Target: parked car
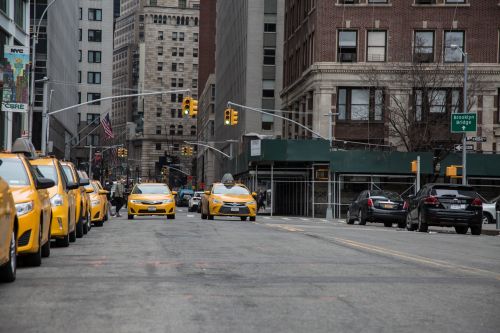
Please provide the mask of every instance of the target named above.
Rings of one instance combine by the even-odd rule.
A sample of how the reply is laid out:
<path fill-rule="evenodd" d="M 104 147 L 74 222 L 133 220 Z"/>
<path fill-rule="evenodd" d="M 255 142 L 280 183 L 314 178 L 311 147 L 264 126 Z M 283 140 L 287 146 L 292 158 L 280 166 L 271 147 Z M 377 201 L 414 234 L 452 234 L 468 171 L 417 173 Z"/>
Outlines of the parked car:
<path fill-rule="evenodd" d="M 75 167 L 73 163 L 64 161 L 61 162 L 62 169 L 66 176 L 69 181 L 74 183 L 78 185 L 77 189 L 72 190 L 75 196 L 75 209 L 76 237 L 79 238 L 83 237 L 83 235 L 87 233 L 88 229 L 87 221 L 88 221 L 87 215 L 88 211 L 86 206 L 85 197 L 85 191 L 84 186 L 89 184 L 89 180 L 80 178 Z"/>
<path fill-rule="evenodd" d="M 483 224 L 497 223 L 496 222 L 496 212 L 498 209 L 496 208 L 500 201 L 500 196 L 497 196 L 497 197 L 489 201 L 485 202 L 483 202 Z"/>
<path fill-rule="evenodd" d="M 107 195 L 108 191 L 99 188 L 97 181 L 94 180 L 90 182 L 90 184 L 85 186 L 86 193 L 89 195 L 90 207 L 90 220 L 92 225 L 98 226 L 102 226 L 105 220 L 107 219 L 108 205 Z"/>
<path fill-rule="evenodd" d="M 202 196 L 204 192 L 200 191 L 196 191 L 189 201 L 188 207 L 190 212 L 194 212 L 199 211 L 201 200 L 201 196 Z"/>
<path fill-rule="evenodd" d="M 383 222 L 385 227 L 392 227 L 392 223 L 398 223 L 398 228 L 404 228 L 406 223 L 407 205 L 400 195 L 394 192 L 379 190 L 365 190 L 360 193 L 350 205 L 348 211 L 346 220 L 348 224 L 353 224 L 355 220 L 358 220 L 360 225 L 364 225 L 367 222 Z"/>
<path fill-rule="evenodd" d="M 456 232 L 460 234 L 466 234 L 470 227 L 472 235 L 481 235 L 483 210 L 482 209 L 482 201 L 473 187 L 469 186 L 454 184 L 427 184 L 420 189 L 417 194 L 409 196 L 409 212 L 407 216 L 407 229 L 411 231 L 417 230 L 421 232 L 427 232 L 429 226 L 454 227 Z"/>
<path fill-rule="evenodd" d="M 10 282 L 14 281 L 16 277 L 17 261 L 17 236 L 18 224 L 15 205 L 12 193 L 7 182 L 0 177 L 0 282 Z"/>
<path fill-rule="evenodd" d="M 182 188 L 178 191 L 178 195 L 176 197 L 176 203 L 178 207 L 188 206 L 189 201 L 194 194 L 194 192 L 192 189 L 186 188 Z"/>

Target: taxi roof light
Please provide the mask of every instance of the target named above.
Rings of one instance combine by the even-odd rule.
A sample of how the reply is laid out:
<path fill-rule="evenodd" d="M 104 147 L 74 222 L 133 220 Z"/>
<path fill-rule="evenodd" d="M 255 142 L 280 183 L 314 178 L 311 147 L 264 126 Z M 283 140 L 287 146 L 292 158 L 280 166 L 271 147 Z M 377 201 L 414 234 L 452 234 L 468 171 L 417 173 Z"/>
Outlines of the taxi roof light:
<path fill-rule="evenodd" d="M 221 182 L 224 184 L 234 184 L 235 182 L 233 177 L 232 174 L 228 173 L 227 173 L 223 175 Z"/>
<path fill-rule="evenodd" d="M 38 157 L 38 156 L 34 147 L 31 141 L 25 138 L 20 138 L 16 139 L 12 147 L 12 153 L 18 153 L 23 154 L 27 157 L 31 159 L 34 159 Z"/>

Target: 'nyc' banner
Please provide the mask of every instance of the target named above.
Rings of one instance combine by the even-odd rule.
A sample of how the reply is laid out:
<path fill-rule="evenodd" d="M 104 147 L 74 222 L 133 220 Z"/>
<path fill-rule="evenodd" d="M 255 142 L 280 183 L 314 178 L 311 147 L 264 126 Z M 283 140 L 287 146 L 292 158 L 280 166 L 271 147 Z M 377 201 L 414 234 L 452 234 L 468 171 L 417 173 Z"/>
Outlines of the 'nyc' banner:
<path fill-rule="evenodd" d="M 27 112 L 29 95 L 29 47 L 23 47 L 5 45 L 4 58 L 0 65 L 0 78 L 3 84 L 2 95 L 2 111 L 19 112 Z"/>

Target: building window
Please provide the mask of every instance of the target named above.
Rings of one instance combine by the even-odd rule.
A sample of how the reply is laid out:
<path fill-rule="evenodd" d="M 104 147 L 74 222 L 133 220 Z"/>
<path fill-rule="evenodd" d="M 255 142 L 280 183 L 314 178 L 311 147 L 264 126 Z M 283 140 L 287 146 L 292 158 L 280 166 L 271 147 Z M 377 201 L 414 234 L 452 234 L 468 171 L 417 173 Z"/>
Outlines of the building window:
<path fill-rule="evenodd" d="M 264 32 L 267 33 L 275 33 L 276 31 L 276 23 L 264 23 Z"/>
<path fill-rule="evenodd" d="M 345 30 L 343 31 L 339 31 L 338 36 L 338 55 L 337 60 L 340 62 L 357 62 L 357 31 L 351 30 Z"/>
<path fill-rule="evenodd" d="M 177 116 L 178 118 L 182 118 L 183 117 L 182 113 L 182 109 L 177 109 Z"/>
<path fill-rule="evenodd" d="M 101 51 L 88 51 L 88 62 L 91 63 L 101 63 L 101 55 L 102 55 Z"/>
<path fill-rule="evenodd" d="M 367 46 L 367 62 L 382 62 L 386 61 L 386 46 L 387 40 L 386 35 L 386 31 L 368 31 Z"/>
<path fill-rule="evenodd" d="M 171 102 L 176 102 L 177 98 L 176 94 L 171 94 Z"/>
<path fill-rule="evenodd" d="M 162 115 L 162 109 L 161 108 L 157 108 L 156 117 L 161 117 Z"/>
<path fill-rule="evenodd" d="M 464 45 L 464 35 L 465 35 L 464 31 L 445 31 L 444 55 L 444 62 L 463 62 L 463 56 L 462 52 L 465 52 Z M 454 46 L 458 46 L 458 48 L 454 48 Z"/>
<path fill-rule="evenodd" d="M 181 88 L 184 86 L 184 80 L 181 78 L 179 78 L 178 81 L 178 87 Z"/>
<path fill-rule="evenodd" d="M 158 151 L 159 151 L 163 148 L 161 148 L 161 143 L 156 143 L 155 145 L 155 149 Z"/>
<path fill-rule="evenodd" d="M 93 146 L 98 146 L 100 144 L 99 139 L 99 135 L 97 134 L 91 134 L 86 137 L 86 145 L 88 146 L 92 145 Z"/>
<path fill-rule="evenodd" d="M 177 97 L 177 102 L 182 103 L 183 99 L 183 94 L 178 94 Z M 193 98 L 195 97 L 193 96 L 192 96 Z"/>
<path fill-rule="evenodd" d="M 195 136 L 196 134 L 196 126 L 192 125 L 194 126 L 191 126 L 190 133 L 191 136 Z"/>
<path fill-rule="evenodd" d="M 388 2 L 388 0 L 368 0 L 368 3 L 371 4 L 387 4 Z"/>
<path fill-rule="evenodd" d="M 99 99 L 101 99 L 101 94 L 99 93 L 87 93 L 87 101 L 91 101 Z M 90 105 L 99 105 L 102 103 L 99 101 L 97 101 L 93 103 L 90 103 Z"/>
<path fill-rule="evenodd" d="M 176 113 L 177 113 L 176 109 L 172 109 L 170 110 L 171 114 L 171 118 L 175 118 L 176 117 Z"/>
<path fill-rule="evenodd" d="M 465 4 L 466 2 L 466 0 L 446 0 L 447 5 L 448 3 L 453 4 Z"/>
<path fill-rule="evenodd" d="M 176 57 L 178 53 L 177 52 L 177 48 L 173 47 L 175 48 L 172 48 L 171 56 L 172 55 L 174 57 Z"/>
<path fill-rule="evenodd" d="M 91 42 L 101 42 L 102 40 L 102 31 L 100 30 L 95 30 L 89 29 L 88 32 L 88 41 Z"/>
<path fill-rule="evenodd" d="M 419 62 L 426 63 L 430 63 L 434 61 L 434 31 L 415 31 L 414 36 L 414 61 Z"/>
<path fill-rule="evenodd" d="M 178 56 L 180 57 L 184 57 L 184 48 L 179 48 L 178 52 Z"/>
<path fill-rule="evenodd" d="M 159 71 L 163 71 L 163 62 L 158 62 L 157 66 L 157 70 Z"/>
<path fill-rule="evenodd" d="M 179 41 L 184 41 L 184 32 L 180 32 L 179 35 Z"/>
<path fill-rule="evenodd" d="M 79 50 L 79 62 L 82 62 L 82 50 Z"/>
<path fill-rule="evenodd" d="M 164 38 L 163 31 L 158 31 L 158 34 L 157 39 L 159 40 L 163 40 Z"/>
<path fill-rule="evenodd" d="M 178 125 L 177 130 L 177 135 L 183 135 L 183 127 L 182 125 Z"/>
<path fill-rule="evenodd" d="M 177 79 L 175 78 L 171 78 L 171 87 L 177 87 Z"/>
<path fill-rule="evenodd" d="M 444 89 L 415 89 L 415 119 L 418 121 L 422 121 L 425 117 L 425 115 L 445 115 L 458 112 L 460 111 L 461 97 L 461 89 Z"/>
<path fill-rule="evenodd" d="M 156 135 L 161 135 L 161 126 L 156 126 Z"/>
<path fill-rule="evenodd" d="M 177 63 L 172 63 L 171 67 L 171 71 L 174 72 L 178 71 L 177 70 Z"/>
<path fill-rule="evenodd" d="M 196 48 L 194 49 L 193 50 L 193 57 L 197 58 L 198 56 L 198 49 Z"/>
<path fill-rule="evenodd" d="M 415 0 L 415 4 L 436 4 L 436 0 Z"/>
<path fill-rule="evenodd" d="M 14 1 L 14 20 L 16 24 L 24 30 L 25 13 L 24 12 L 26 1 L 16 0 L 18 1 Z"/>
<path fill-rule="evenodd" d="M 275 48 L 264 48 L 264 57 L 263 61 L 264 65 L 275 65 L 275 62 L 276 52 Z"/>
<path fill-rule="evenodd" d="M 82 30 L 80 27 L 79 32 L 79 41 L 82 41 Z"/>
<path fill-rule="evenodd" d="M 87 83 L 92 84 L 101 84 L 101 72 L 88 72 L 87 75 Z"/>
<path fill-rule="evenodd" d="M 81 76 L 82 72 L 80 71 L 78 71 L 78 83 L 81 83 Z"/>
<path fill-rule="evenodd" d="M 172 39 L 173 41 L 177 41 L 178 37 L 178 33 L 176 32 L 172 32 Z"/>
<path fill-rule="evenodd" d="M 101 9 L 89 8 L 88 11 L 88 20 L 91 21 L 102 21 L 102 11 Z"/>
<path fill-rule="evenodd" d="M 82 20 L 83 14 L 82 16 L 82 12 L 83 12 L 81 7 L 79 7 L 79 20 Z M 4 3 L 7 1 L 2 1 L 2 3 Z"/>
<path fill-rule="evenodd" d="M 340 120 L 367 121 L 369 120 L 374 121 L 383 121 L 384 94 L 383 89 L 369 88 L 339 88 L 338 93 L 337 112 L 339 113 L 338 118 Z"/>
<path fill-rule="evenodd" d="M 193 40 L 194 42 L 198 42 L 199 40 L 199 34 L 197 33 L 193 33 Z"/>
<path fill-rule="evenodd" d="M 86 123 L 87 125 L 94 124 L 99 124 L 100 114 L 96 113 L 87 113 L 86 118 Z"/>
<path fill-rule="evenodd" d="M 178 70 L 179 72 L 183 72 L 184 70 L 184 64 L 182 63 L 178 63 Z"/>
<path fill-rule="evenodd" d="M 196 79 L 194 79 L 192 80 L 192 84 L 191 88 L 196 89 L 198 88 L 198 80 Z"/>
<path fill-rule="evenodd" d="M 273 80 L 263 80 L 262 97 L 265 98 L 274 98 L 275 96 L 275 81 Z"/>
<path fill-rule="evenodd" d="M 157 52 L 158 56 L 162 56 L 163 54 L 163 48 L 162 46 L 158 46 L 157 48 Z"/>
<path fill-rule="evenodd" d="M 81 92 L 78 92 L 77 97 L 78 95 L 77 100 L 78 98 L 78 104 L 81 104 L 82 102 L 81 96 Z"/>

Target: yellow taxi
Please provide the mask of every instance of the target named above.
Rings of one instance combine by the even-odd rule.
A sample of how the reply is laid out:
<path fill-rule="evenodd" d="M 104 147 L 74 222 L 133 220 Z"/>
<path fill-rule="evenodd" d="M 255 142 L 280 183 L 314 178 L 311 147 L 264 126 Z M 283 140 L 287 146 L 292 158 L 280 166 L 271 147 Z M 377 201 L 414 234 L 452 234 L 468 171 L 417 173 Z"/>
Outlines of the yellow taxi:
<path fill-rule="evenodd" d="M 91 228 L 91 215 L 90 196 L 89 192 L 88 192 L 86 187 L 90 185 L 90 181 L 88 176 L 86 172 L 85 171 L 77 170 L 80 179 L 82 184 L 83 184 L 82 189 L 83 187 L 82 200 L 83 210 L 85 213 L 86 219 L 85 221 L 83 231 L 86 235 Z"/>
<path fill-rule="evenodd" d="M 83 237 L 84 233 L 86 233 L 87 225 L 86 226 L 87 216 L 86 217 L 87 212 L 86 207 L 84 207 L 84 195 L 85 191 L 84 186 L 89 183 L 89 179 L 81 179 L 78 174 L 76 169 L 73 163 L 64 161 L 60 161 L 62 169 L 68 180 L 78 185 L 77 189 L 71 190 L 75 198 L 75 210 L 76 232 L 76 237 L 79 238 Z"/>
<path fill-rule="evenodd" d="M 17 241 L 16 241 L 18 225 L 15 206 L 11 191 L 7 182 L 0 177 L 0 281 L 5 282 L 10 282 L 14 281 L 16 277 L 17 261 Z"/>
<path fill-rule="evenodd" d="M 23 256 L 25 263 L 34 266 L 41 266 L 41 257 L 46 257 L 50 256 L 51 212 L 50 198 L 47 189 L 54 186 L 54 181 L 45 178 L 32 167 L 28 159 L 36 158 L 35 150 L 31 142 L 25 139 L 17 139 L 13 146 L 12 153 L 0 153 L 0 175 L 9 185 L 15 204 L 18 222 L 17 239 L 18 255 Z"/>
<path fill-rule="evenodd" d="M 242 184 L 234 183 L 232 178 L 222 183 L 214 183 L 210 191 L 205 191 L 201 201 L 201 218 L 206 219 L 213 220 L 215 216 L 235 216 L 239 217 L 243 222 L 248 218 L 252 221 L 256 220 L 257 207 L 255 199 L 256 194 L 251 192 Z"/>
<path fill-rule="evenodd" d="M 97 226 L 102 226 L 107 219 L 108 213 L 108 202 L 107 195 L 109 192 L 103 189 L 99 181 L 93 180 L 89 185 L 85 186 L 86 191 L 89 195 L 90 199 L 91 219 L 91 223 Z"/>
<path fill-rule="evenodd" d="M 50 201 L 52 209 L 51 238 L 56 240 L 57 246 L 67 247 L 72 242 L 76 241 L 76 199 L 74 190 L 78 188 L 77 184 L 67 178 L 60 163 L 56 158 L 50 157 L 45 157 L 30 161 L 34 169 L 46 178 L 51 179 L 55 185 L 48 189 L 50 197 Z"/>
<path fill-rule="evenodd" d="M 136 184 L 128 197 L 127 207 L 128 211 L 128 219 L 132 219 L 136 216 L 159 215 L 167 216 L 168 219 L 175 219 L 175 202 L 174 197 L 177 193 L 175 191 L 171 191 L 167 185 L 162 183 L 143 183 L 141 184 Z"/>

